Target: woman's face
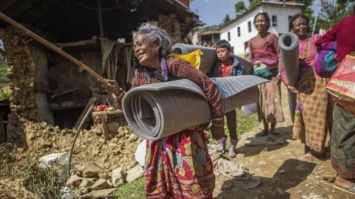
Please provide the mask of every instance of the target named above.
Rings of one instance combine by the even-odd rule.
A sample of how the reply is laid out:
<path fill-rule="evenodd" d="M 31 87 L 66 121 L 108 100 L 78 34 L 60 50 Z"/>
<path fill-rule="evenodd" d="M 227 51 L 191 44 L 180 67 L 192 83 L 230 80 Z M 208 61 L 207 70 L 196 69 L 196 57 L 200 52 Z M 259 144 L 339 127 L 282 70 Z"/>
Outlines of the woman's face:
<path fill-rule="evenodd" d="M 292 22 L 292 27 L 291 32 L 295 33 L 300 39 L 301 37 L 301 39 L 306 37 L 307 36 L 308 28 L 307 20 L 305 18 L 301 17 L 298 18 Z"/>
<path fill-rule="evenodd" d="M 259 33 L 262 33 L 267 31 L 267 27 L 269 26 L 269 22 L 267 21 L 265 16 L 261 14 L 260 14 L 256 17 L 255 22 L 255 27 Z"/>
<path fill-rule="evenodd" d="M 133 45 L 134 55 L 138 60 L 140 64 L 149 67 L 154 67 L 159 60 L 159 56 L 158 51 L 159 48 L 157 44 L 151 42 L 145 34 L 138 34 L 133 40 Z"/>

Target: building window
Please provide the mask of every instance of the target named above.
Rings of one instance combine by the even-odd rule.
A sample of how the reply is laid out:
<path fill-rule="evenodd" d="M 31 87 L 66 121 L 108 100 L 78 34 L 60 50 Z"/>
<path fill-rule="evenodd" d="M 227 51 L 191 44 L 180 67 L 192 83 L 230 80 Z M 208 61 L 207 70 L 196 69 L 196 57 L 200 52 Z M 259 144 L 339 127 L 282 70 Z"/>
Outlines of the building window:
<path fill-rule="evenodd" d="M 240 27 L 237 27 L 237 36 L 240 37 L 241 36 Z"/>
<path fill-rule="evenodd" d="M 272 25 L 273 27 L 277 26 L 277 16 L 276 15 L 272 15 Z"/>
<path fill-rule="evenodd" d="M 231 39 L 230 32 L 227 33 L 228 41 L 232 40 Z"/>
<path fill-rule="evenodd" d="M 248 24 L 248 32 L 251 32 L 252 30 L 251 21 L 249 21 Z"/>

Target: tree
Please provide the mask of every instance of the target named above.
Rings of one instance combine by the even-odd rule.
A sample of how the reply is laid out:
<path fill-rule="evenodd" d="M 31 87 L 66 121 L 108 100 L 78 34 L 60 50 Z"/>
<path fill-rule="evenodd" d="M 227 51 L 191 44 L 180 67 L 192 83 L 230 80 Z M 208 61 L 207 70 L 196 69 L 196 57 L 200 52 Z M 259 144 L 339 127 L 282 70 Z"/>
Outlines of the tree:
<path fill-rule="evenodd" d="M 231 21 L 229 16 L 227 13 L 223 20 L 223 24 L 227 23 L 227 22 Z"/>
<path fill-rule="evenodd" d="M 235 5 L 235 11 L 237 16 L 241 14 L 247 10 L 245 5 L 243 1 L 239 1 L 241 2 L 237 2 Z"/>
<path fill-rule="evenodd" d="M 302 2 L 304 5 L 301 10 L 301 12 L 307 16 L 312 16 L 313 12 L 311 8 L 312 4 L 313 4 L 314 0 L 303 0 L 303 2 Z"/>
<path fill-rule="evenodd" d="M 339 0 L 337 2 L 337 3 L 332 0 L 320 0 L 321 10 L 319 11 L 321 11 L 319 15 L 319 21 L 316 27 L 321 28 L 326 30 L 330 28 L 336 23 L 338 22 L 345 17 L 349 15 L 352 13 L 352 9 L 351 5 L 349 1 Z"/>
<path fill-rule="evenodd" d="M 249 0 L 249 9 L 250 9 L 258 5 L 258 4 L 262 2 L 262 0 Z"/>

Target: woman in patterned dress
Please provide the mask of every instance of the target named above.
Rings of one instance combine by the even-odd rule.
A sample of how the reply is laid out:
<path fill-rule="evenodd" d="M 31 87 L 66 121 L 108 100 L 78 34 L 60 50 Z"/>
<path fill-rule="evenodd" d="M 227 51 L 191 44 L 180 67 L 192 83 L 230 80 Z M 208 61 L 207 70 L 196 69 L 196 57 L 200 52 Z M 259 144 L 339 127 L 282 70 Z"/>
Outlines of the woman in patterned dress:
<path fill-rule="evenodd" d="M 145 166 L 145 198 L 183 198 L 187 199 L 204 198 L 212 198 L 212 194 L 215 184 L 215 177 L 213 171 L 213 164 L 208 153 L 206 140 L 202 126 L 196 126 L 155 141 L 147 141 L 147 148 Z M 194 68 L 187 62 L 181 59 L 175 57 L 169 56 L 172 46 L 172 41 L 169 35 L 162 29 L 152 22 L 148 22 L 141 25 L 136 32 L 133 32 L 133 46 L 134 54 L 141 66 L 135 69 L 132 83 L 132 87 L 162 82 L 179 79 L 188 79 L 199 85 L 204 92 L 211 108 L 212 120 L 212 125 L 211 130 L 213 138 L 220 139 L 224 137 L 222 103 L 221 96 L 217 87 L 205 74 Z M 124 94 L 115 80 L 109 80 L 102 85 L 108 93 L 117 95 L 116 101 L 120 102 Z"/>
<path fill-rule="evenodd" d="M 289 27 L 290 31 L 296 34 L 299 38 L 299 79 L 296 88 L 289 85 L 283 66 L 281 70 L 281 76 L 284 83 L 291 91 L 297 94 L 297 100 L 296 109 L 294 117 L 293 134 L 293 138 L 299 138 L 305 144 L 304 155 L 301 159 L 311 161 L 314 159 L 312 151 L 325 154 L 326 150 L 329 146 L 331 117 L 331 103 L 325 88 L 328 79 L 319 77 L 315 72 L 313 66 L 317 50 L 315 43 L 321 36 L 317 34 L 312 36 L 308 36 L 308 18 L 302 14 L 297 14 L 290 19 Z"/>
<path fill-rule="evenodd" d="M 257 136 L 268 136 L 268 140 L 274 140 L 275 128 L 277 122 L 284 122 L 284 117 L 281 102 L 281 98 L 280 79 L 278 75 L 278 68 L 281 63 L 280 52 L 278 42 L 278 37 L 274 34 L 267 31 L 270 26 L 270 20 L 269 15 L 265 12 L 260 12 L 254 18 L 254 24 L 259 34 L 250 39 L 249 44 L 250 53 L 249 58 L 254 67 L 254 74 L 266 78 L 270 79 L 270 82 L 260 85 L 260 93 L 261 93 L 259 102 L 260 112 L 260 116 L 263 122 L 264 128 Z"/>

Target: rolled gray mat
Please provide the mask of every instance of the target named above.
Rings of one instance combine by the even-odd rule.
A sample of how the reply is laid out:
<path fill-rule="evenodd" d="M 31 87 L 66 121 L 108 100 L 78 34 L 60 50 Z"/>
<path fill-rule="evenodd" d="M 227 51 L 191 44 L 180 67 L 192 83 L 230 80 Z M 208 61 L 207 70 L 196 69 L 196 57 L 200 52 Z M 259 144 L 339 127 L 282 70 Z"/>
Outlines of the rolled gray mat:
<path fill-rule="evenodd" d="M 205 73 L 205 74 L 209 72 L 217 61 L 216 49 L 215 48 L 200 46 L 192 45 L 188 44 L 176 43 L 172 48 L 174 53 L 185 54 L 187 54 L 199 49 L 203 52 L 203 55 L 201 55 L 201 61 L 199 69 L 200 70 Z"/>
<path fill-rule="evenodd" d="M 295 87 L 296 86 L 299 79 L 299 49 L 298 45 L 299 43 L 299 39 L 297 35 L 293 33 L 289 32 L 290 33 L 285 33 L 280 36 L 279 39 L 279 43 L 282 60 L 285 68 L 286 75 L 288 79 L 290 85 Z M 288 98 L 291 118 L 293 122 L 294 121 L 294 117 L 296 105 L 296 94 L 295 94 L 288 90 Z"/>
<path fill-rule="evenodd" d="M 171 81 L 167 82 L 140 86 L 132 89 L 126 93 L 122 103 L 122 108 L 127 121 L 137 135 L 145 139 L 152 140 L 156 140 L 173 134 L 185 129 L 211 121 L 211 110 L 204 93 L 200 87 L 191 81 L 186 79 Z M 241 106 L 258 101 L 258 90 L 257 85 L 270 81 L 269 80 L 255 76 L 248 75 L 240 76 L 217 78 L 213 79 L 216 83 L 221 93 L 224 112 L 228 112 Z"/>

